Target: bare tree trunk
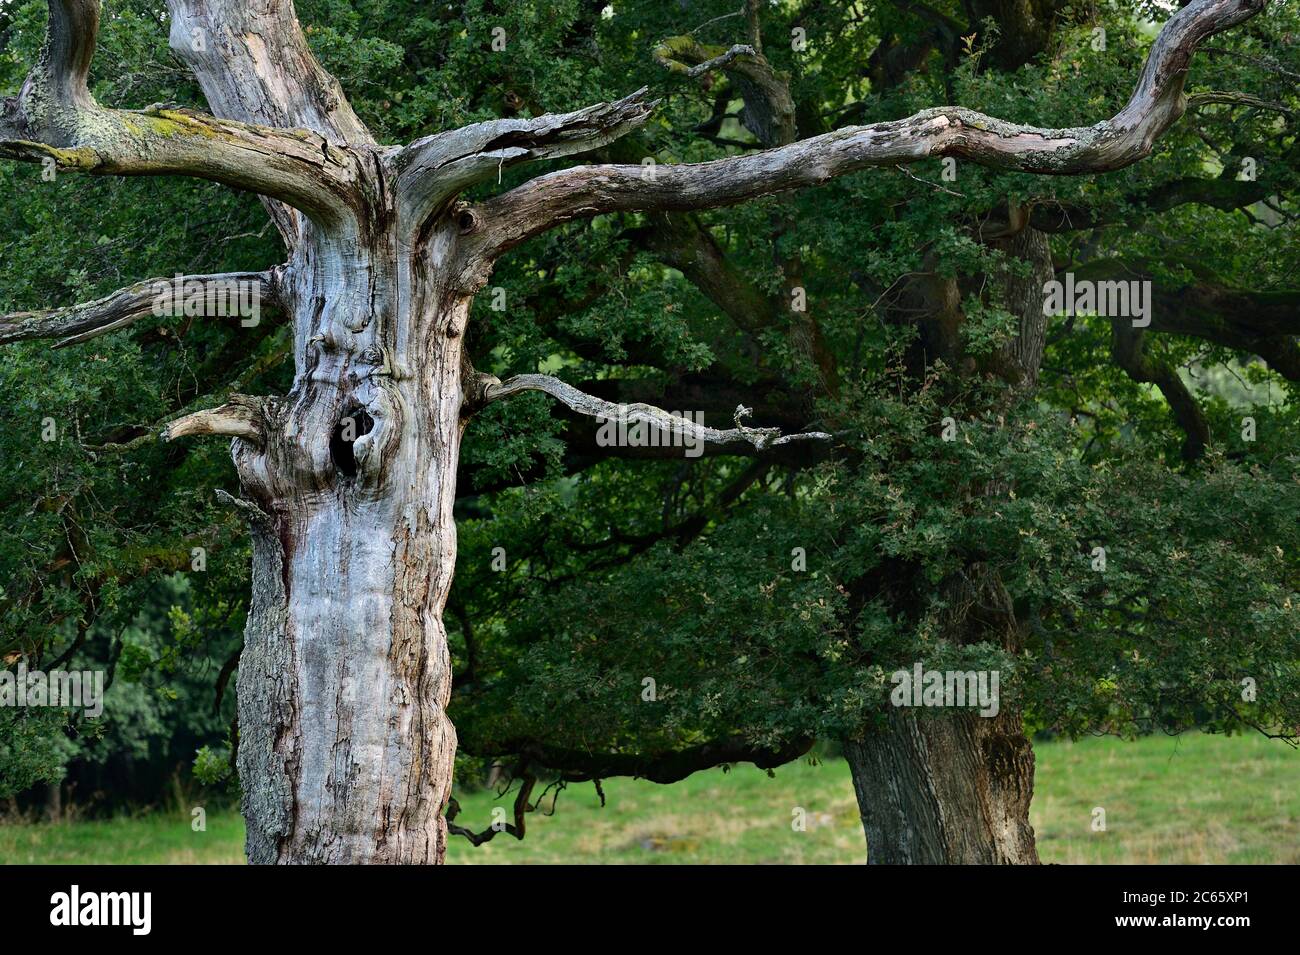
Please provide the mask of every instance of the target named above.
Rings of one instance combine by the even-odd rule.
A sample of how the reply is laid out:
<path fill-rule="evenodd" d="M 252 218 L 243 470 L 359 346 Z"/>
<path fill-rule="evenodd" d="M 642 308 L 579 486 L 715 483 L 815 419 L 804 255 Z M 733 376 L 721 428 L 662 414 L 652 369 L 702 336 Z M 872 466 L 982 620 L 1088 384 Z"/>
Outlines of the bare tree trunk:
<path fill-rule="evenodd" d="M 470 301 L 445 281 L 450 267 L 438 229 L 427 250 L 417 258 L 399 251 L 398 242 L 376 238 L 365 251 L 316 236 L 302 243 L 280 278 L 301 344 L 296 388 L 284 399 L 265 404 L 263 446 L 237 440 L 235 455 L 255 535 L 254 596 L 238 678 L 240 742 L 238 757 L 251 862 L 425 863 L 442 861 L 447 837 L 442 812 L 449 796 L 456 738 L 444 711 L 450 694 L 451 670 L 442 614 L 455 563 L 454 486 L 462 430 L 461 339 Z"/>
<path fill-rule="evenodd" d="M 969 713 L 920 717 L 898 711 L 890 713 L 888 732 L 844 742 L 867 842 L 869 864 L 1036 864 L 1039 860 L 1027 814 L 1033 789 L 1034 759 L 1032 748 L 1019 726 L 1019 715 L 1007 711 L 992 719 Z"/>

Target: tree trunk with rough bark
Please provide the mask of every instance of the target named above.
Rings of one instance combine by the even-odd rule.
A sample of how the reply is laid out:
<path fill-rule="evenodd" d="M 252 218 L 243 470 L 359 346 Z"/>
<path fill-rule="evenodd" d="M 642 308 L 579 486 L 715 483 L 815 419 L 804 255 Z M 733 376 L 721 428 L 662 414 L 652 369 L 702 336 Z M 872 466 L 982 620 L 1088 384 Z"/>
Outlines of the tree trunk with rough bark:
<path fill-rule="evenodd" d="M 445 712 L 453 679 L 442 613 L 455 569 L 456 541 L 452 512 L 462 432 L 462 345 L 472 291 L 455 250 L 460 233 L 448 205 L 417 221 L 395 185 L 400 175 L 374 147 L 364 150 L 355 170 L 357 213 L 335 226 L 304 220 L 284 204 L 267 203 L 294 254 L 275 276 L 277 300 L 294 323 L 296 367 L 294 388 L 286 397 L 263 403 L 258 441 L 236 440 L 235 457 L 255 544 L 254 595 L 238 677 L 240 770 L 249 862 L 438 863 L 444 859 L 447 831 L 443 813 L 450 791 L 457 737 Z M 309 127 L 344 148 L 370 147 L 371 136 L 307 48 L 290 3 L 200 4 L 172 1 L 172 46 L 193 68 L 216 115 L 251 122 Z"/>
<path fill-rule="evenodd" d="M 843 742 L 866 837 L 869 864 L 1035 864 L 1039 862 L 1028 814 L 1033 789 L 1034 755 L 1029 741 L 1023 734 L 1018 713 L 1004 712 L 990 719 L 969 713 L 918 716 L 897 711 L 890 713 L 888 731 Z"/>
<path fill-rule="evenodd" d="M 461 343 L 469 299 L 448 287 L 435 253 L 415 260 L 390 240 L 366 250 L 301 251 L 282 276 L 297 328 L 310 329 L 294 392 L 266 407 L 261 447 L 238 441 L 236 460 L 244 494 L 255 506 L 255 597 L 238 674 L 239 754 L 250 862 L 440 862 L 445 851 L 446 827 L 441 813 L 449 795 L 456 738 L 445 712 L 452 676 L 442 613 L 453 574 L 456 544 L 452 511 L 462 430 Z"/>

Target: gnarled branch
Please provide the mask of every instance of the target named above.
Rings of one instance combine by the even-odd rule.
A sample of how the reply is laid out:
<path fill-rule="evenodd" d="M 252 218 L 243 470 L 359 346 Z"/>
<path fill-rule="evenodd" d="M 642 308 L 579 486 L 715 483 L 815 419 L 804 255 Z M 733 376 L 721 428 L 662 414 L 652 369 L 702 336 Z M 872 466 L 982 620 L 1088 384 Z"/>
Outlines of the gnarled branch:
<path fill-rule="evenodd" d="M 167 314 L 177 305 L 175 294 L 178 289 L 185 295 L 202 296 L 205 317 L 213 315 L 219 310 L 210 307 L 232 289 L 255 288 L 259 306 L 275 303 L 276 285 L 273 271 L 259 272 L 236 272 L 149 279 L 119 290 L 99 299 L 65 308 L 15 313 L 0 317 L 0 344 L 26 339 L 61 338 L 53 347 L 60 348 L 79 343 L 125 327 L 142 318 Z"/>
<path fill-rule="evenodd" d="M 740 92 L 745 105 L 742 114 L 743 125 L 766 147 L 783 145 L 794 140 L 796 135 L 795 106 L 786 77 L 777 74 L 765 57 L 752 45 L 735 45 L 725 50 L 700 44 L 690 35 L 666 38 L 654 51 L 655 58 L 668 69 L 691 79 L 696 79 L 714 70 L 722 70 L 732 77 Z"/>
<path fill-rule="evenodd" d="M 1177 287 L 1152 279 L 1151 273 L 1137 265 L 1114 259 L 1099 259 L 1073 269 L 1075 278 L 1096 281 L 1151 281 L 1151 323 L 1145 330 L 1194 337 L 1223 347 L 1255 354 L 1267 361 L 1271 368 L 1289 380 L 1300 381 L 1300 289 L 1248 290 L 1218 285 L 1209 280 L 1199 280 Z M 1116 319 L 1116 324 L 1125 324 L 1129 319 Z"/>
<path fill-rule="evenodd" d="M 373 136 L 354 112 L 337 80 L 322 68 L 311 51 L 291 0 L 167 0 L 171 23 L 169 42 L 172 51 L 191 68 L 213 110 L 223 117 L 280 128 L 306 128 L 338 144 L 374 144 Z"/>
<path fill-rule="evenodd" d="M 521 783 L 520 789 L 516 796 L 513 809 L 514 823 L 501 825 L 500 829 L 494 825 L 480 832 L 458 825 L 454 821 L 461 813 L 459 802 L 454 798 L 449 798 L 446 813 L 448 832 L 465 838 L 476 847 L 489 841 L 502 831 L 520 840 L 524 839 L 526 831 L 526 818 L 528 813 L 533 812 L 536 807 L 529 802 L 537 778 L 525 769 L 518 772 Z"/>
<path fill-rule="evenodd" d="M 313 130 L 334 144 L 373 145 L 373 136 L 353 110 L 337 80 L 320 66 L 310 49 L 291 0 L 167 0 L 171 23 L 169 40 L 172 51 L 192 70 L 213 113 L 219 117 L 276 128 Z M 298 241 L 299 221 L 295 210 L 265 196 L 263 201 L 289 247 Z"/>
<path fill-rule="evenodd" d="M 809 432 L 782 436 L 777 428 L 752 428 L 741 423 L 751 412 L 742 405 L 736 408 L 734 428 L 722 430 L 695 423 L 690 418 L 673 414 L 646 403 L 617 404 L 587 394 L 551 375 L 525 374 L 512 377 L 503 383 L 490 378 L 482 390 L 483 402 L 489 403 L 523 391 L 541 391 L 560 401 L 573 411 L 609 422 L 618 422 L 629 428 L 644 426 L 666 435 L 664 443 L 691 448 L 710 444 L 737 449 L 738 453 L 762 452 L 803 442 L 819 443 L 832 441 L 834 436 L 825 432 Z"/>
<path fill-rule="evenodd" d="M 1249 94 L 1230 91 L 1206 91 L 1192 95 L 1187 98 L 1187 108 L 1194 109 L 1209 105 L 1226 105 L 1243 107 L 1281 113 L 1285 115 L 1294 115 L 1296 111 L 1282 104 L 1264 100 Z"/>
<path fill-rule="evenodd" d="M 677 782 L 698 771 L 726 764 L 750 762 L 760 769 L 770 769 L 784 765 L 806 754 L 814 742 L 808 738 L 796 738 L 775 747 L 756 746 L 741 738 L 732 737 L 715 740 L 677 750 L 641 753 L 623 752 L 594 752 L 553 746 L 532 740 L 517 740 L 495 745 L 468 739 L 463 742 L 462 749 L 477 756 L 503 756 L 521 754 L 533 765 L 555 770 L 567 782 L 581 782 L 618 777 L 640 778 L 662 784 Z"/>
<path fill-rule="evenodd" d="M 499 176 L 505 167 L 525 162 L 564 157 L 603 146 L 644 122 L 657 102 L 648 100 L 646 87 L 620 100 L 564 114 L 548 114 L 530 119 L 502 119 L 479 123 L 416 140 L 396 153 L 390 161 L 397 174 L 397 186 L 401 216 L 416 231 L 426 218 L 457 194 L 475 183 Z"/>
<path fill-rule="evenodd" d="M 1150 356 L 1145 351 L 1145 329 L 1135 329 L 1121 322 L 1115 322 L 1112 327 L 1112 354 L 1118 364 L 1135 382 L 1155 384 L 1164 396 L 1185 436 L 1181 451 L 1183 458 L 1190 461 L 1200 458 L 1210 439 L 1208 424 L 1198 402 L 1170 364 Z"/>
<path fill-rule="evenodd" d="M 1114 117 L 1091 126 L 1053 129 L 1006 122 L 959 106 L 928 109 L 906 119 L 846 128 L 762 152 L 697 164 L 663 165 L 651 169 L 624 165 L 580 166 L 542 176 L 481 205 L 480 254 L 489 260 L 522 241 L 566 220 L 615 211 L 682 211 L 733 204 L 752 197 L 820 184 L 834 177 L 868 167 L 912 162 L 938 156 L 955 156 L 996 169 L 1054 175 L 1110 171 L 1128 166 L 1149 154 L 1157 138 L 1182 115 L 1187 102 L 1183 90 L 1191 57 L 1201 40 L 1250 19 L 1263 9 L 1267 0 L 1194 0 L 1167 21 L 1154 43 L 1130 101 Z"/>
<path fill-rule="evenodd" d="M 302 130 L 279 129 L 220 119 L 190 110 L 152 106 L 140 111 L 107 109 L 96 103 L 85 85 L 99 21 L 99 0 L 49 0 L 50 14 L 45 47 L 18 96 L 6 99 L 0 117 L 0 157 L 35 162 L 53 161 L 57 168 L 113 175 L 182 175 L 207 179 L 283 201 L 322 222 L 350 219 L 358 173 L 356 156 L 318 134 Z"/>
<path fill-rule="evenodd" d="M 1023 224 L 1045 232 L 1056 233 L 1083 230 L 1114 223 L 1131 222 L 1147 214 L 1164 212 L 1184 204 L 1197 204 L 1228 211 L 1251 205 L 1277 193 L 1277 187 L 1264 180 L 1239 180 L 1228 178 L 1183 177 L 1157 186 L 1145 193 L 1127 195 L 1123 201 L 1131 210 L 1110 212 L 1090 206 L 1049 200 L 1035 200 L 1028 204 L 1028 215 Z"/>

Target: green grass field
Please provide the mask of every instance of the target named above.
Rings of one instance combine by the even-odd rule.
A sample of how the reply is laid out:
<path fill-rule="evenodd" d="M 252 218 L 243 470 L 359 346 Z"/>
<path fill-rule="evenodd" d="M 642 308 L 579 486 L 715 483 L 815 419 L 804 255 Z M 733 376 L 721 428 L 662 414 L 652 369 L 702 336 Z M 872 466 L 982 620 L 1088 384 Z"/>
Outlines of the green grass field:
<path fill-rule="evenodd" d="M 1300 754 L 1284 744 L 1257 736 L 1230 738 L 1190 735 L 1177 738 L 1156 737 L 1129 744 L 1109 739 L 1039 744 L 1037 780 L 1032 817 L 1044 863 L 1300 863 Z M 607 863 L 859 863 L 865 860 L 864 841 L 846 765 L 837 759 L 816 765 L 801 762 L 778 770 L 773 779 L 750 766 L 705 772 L 672 786 L 618 779 L 605 782 L 607 805 L 603 810 L 591 785 L 574 785 L 562 794 L 555 815 L 531 814 L 523 843 L 503 834 L 479 848 L 453 837 L 448 861 L 467 864 L 575 862 Z M 0 861 L 8 863 L 242 863 L 243 824 L 236 813 L 225 811 L 208 814 L 206 832 L 192 832 L 189 815 L 158 813 L 106 821 L 0 825 Z M 497 801 L 490 793 L 460 794 L 462 824 L 481 830 L 491 824 L 494 805 L 510 809 L 512 797 Z M 1092 832 L 1093 808 L 1105 808 L 1107 831 Z M 794 807 L 805 809 L 806 830 L 794 832 L 791 823 Z"/>

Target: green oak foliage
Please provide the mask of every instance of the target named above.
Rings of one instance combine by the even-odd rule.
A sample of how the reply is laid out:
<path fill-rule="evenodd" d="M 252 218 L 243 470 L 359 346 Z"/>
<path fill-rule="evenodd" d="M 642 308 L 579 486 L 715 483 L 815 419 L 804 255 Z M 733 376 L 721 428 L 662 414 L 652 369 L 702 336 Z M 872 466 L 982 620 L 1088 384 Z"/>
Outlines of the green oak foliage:
<path fill-rule="evenodd" d="M 567 225 L 509 254 L 476 302 L 470 341 L 476 367 L 499 375 L 544 370 L 576 383 L 637 382 L 646 398 L 690 394 L 691 383 L 758 408 L 754 422 L 845 433 L 845 452 L 821 461 L 601 459 L 553 404 L 535 393 L 488 406 L 469 426 L 460 478 L 458 571 L 447 616 L 458 677 L 450 711 L 467 756 L 508 756 L 533 743 L 576 752 L 661 754 L 724 737 L 764 747 L 858 733 L 875 723 L 898 667 L 995 668 L 1033 726 L 1075 734 L 1178 728 L 1293 730 L 1300 722 L 1300 444 L 1294 386 L 1245 353 L 1175 334 L 1148 335 L 1148 354 L 1179 369 L 1201 401 L 1213 441 L 1195 464 L 1179 460 L 1182 437 L 1159 390 L 1133 381 L 1110 357 L 1110 323 L 1097 318 L 1053 319 L 1039 389 L 1021 396 L 938 365 L 921 388 L 901 370 L 912 330 L 883 314 L 900 279 L 925 270 L 962 278 L 969 354 L 994 351 L 1014 328 L 1004 284 L 1018 266 L 978 237 L 977 225 L 1009 201 L 1086 208 L 1100 225 L 1053 234 L 1058 269 L 1114 260 L 1171 289 L 1198 282 L 1254 291 L 1295 290 L 1300 250 L 1295 214 L 1300 14 L 1286 1 L 1196 58 L 1188 91 L 1231 90 L 1283 108 L 1195 105 L 1146 160 L 1116 174 L 1052 179 L 988 172 L 965 163 L 951 182 L 938 162 L 858 173 L 814 190 L 696 215 L 756 301 L 784 301 L 782 263 L 797 258 L 809 304 L 841 379 L 831 397 L 779 307 L 746 328 L 644 241 L 662 223 L 627 214 Z M 148 690 L 137 708 L 111 706 L 95 732 L 50 713 L 0 713 L 0 791 L 11 793 L 102 758 L 104 738 L 125 750 L 154 740 L 146 760 L 180 759 L 175 741 L 211 746 L 200 760 L 205 778 L 219 776 L 226 731 L 207 694 L 239 642 L 249 556 L 244 530 L 213 489 L 237 490 L 224 441 L 158 445 L 161 423 L 229 394 L 285 392 L 293 362 L 277 314 L 252 330 L 213 320 L 155 319 L 69 349 L 10 344 L 0 365 L 3 647 L 11 659 L 116 667 L 115 683 Z M 654 61 L 655 43 L 698 27 L 697 40 L 723 46 L 746 39 L 733 2 L 407 2 L 400 0 L 304 0 L 297 5 L 315 51 L 383 142 L 495 117 L 569 110 L 652 85 L 663 100 L 647 126 L 603 155 L 622 160 L 701 161 L 758 147 L 738 120 L 739 92 L 723 74 L 686 81 Z M 764 53 L 789 80 L 801 136 L 953 102 L 1015 121 L 1062 126 L 1101 120 L 1127 99 L 1162 10 L 1140 3 L 1068 6 L 1046 52 L 1012 72 L 995 68 L 996 24 L 930 50 L 896 82 L 872 81 L 873 50 L 924 40 L 933 26 L 905 4 L 779 1 L 762 6 Z M 69 304 L 153 275 L 265 268 L 283 256 L 258 200 L 190 180 L 41 179 L 39 166 L 0 166 L 0 312 Z M 203 101 L 167 50 L 164 4 L 110 0 L 91 79 L 98 100 L 113 105 Z M 1031 638 L 1014 658 L 988 641 L 957 647 L 944 639 L 945 581 L 992 567 Z M 1275 203 L 1240 210 L 1190 202 L 1155 211 L 1142 198 L 1184 178 L 1232 182 L 1248 156 Z M 0 8 L 0 79 L 15 90 L 40 46 L 43 2 Z M 486 195 L 538 172 L 507 169 Z M 189 570 L 195 546 L 207 548 L 207 571 Z M 508 53 L 490 49 L 495 26 L 506 30 Z M 1257 441 L 1241 440 L 1242 417 L 1255 418 Z M 941 439 L 943 417 L 957 419 L 957 441 Z M 808 50 L 791 50 L 793 27 L 807 31 Z M 1092 569 L 1096 546 L 1107 548 L 1107 571 Z M 43 419 L 56 423 L 58 440 L 41 440 Z M 962 18 L 959 3 L 932 6 Z"/>

